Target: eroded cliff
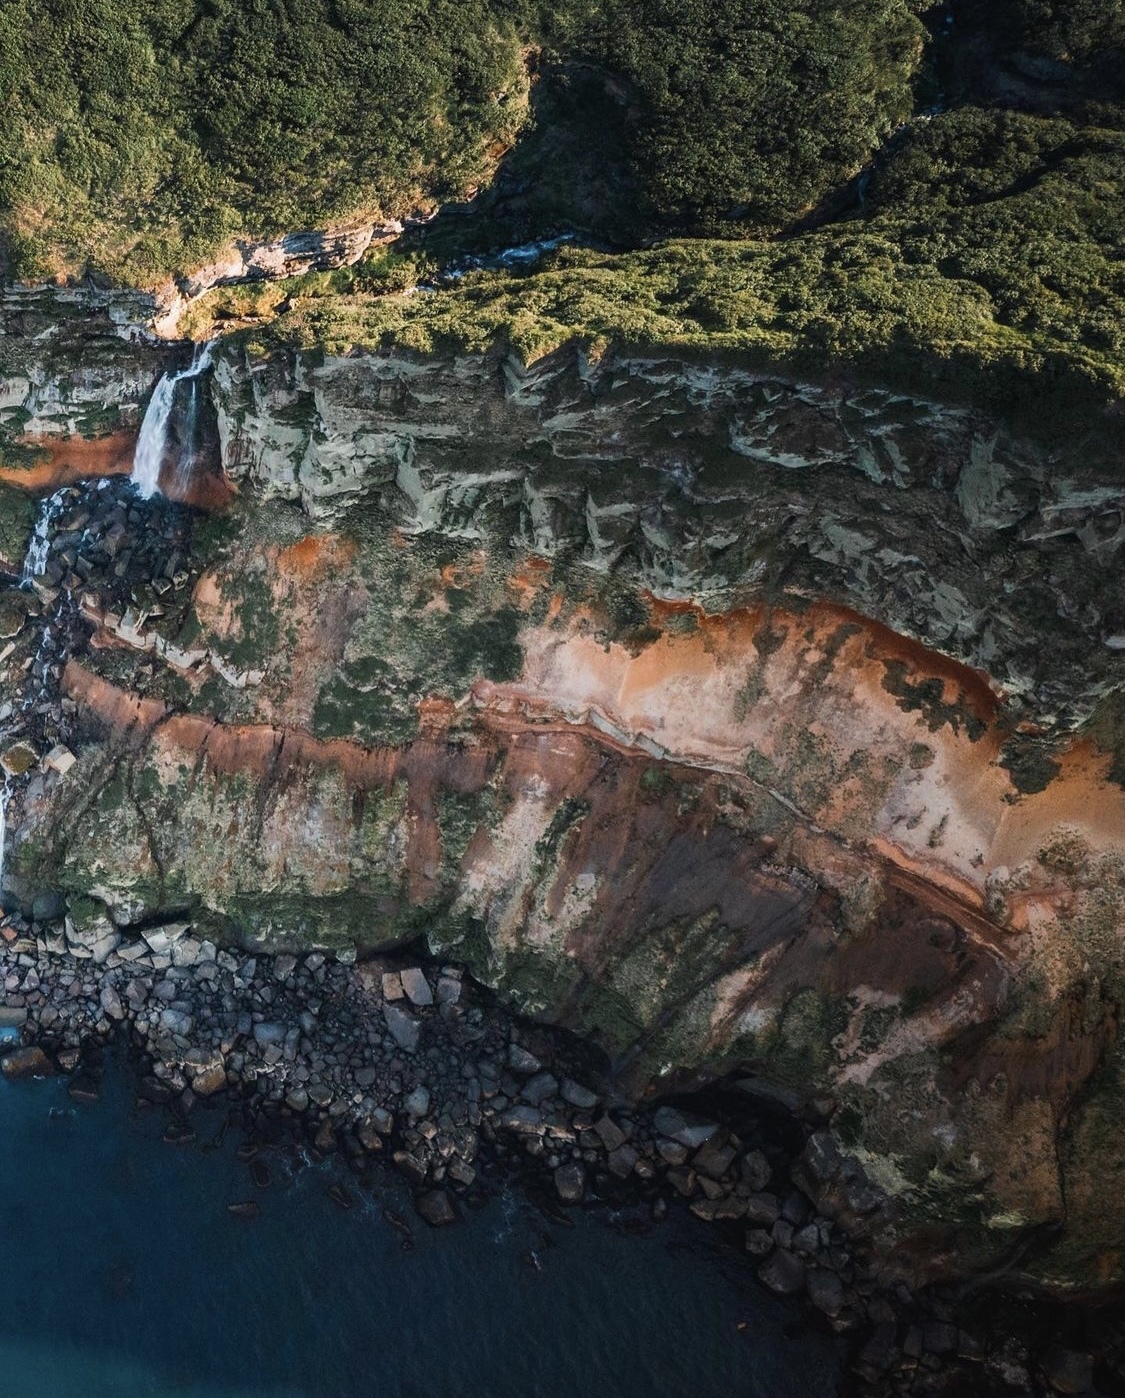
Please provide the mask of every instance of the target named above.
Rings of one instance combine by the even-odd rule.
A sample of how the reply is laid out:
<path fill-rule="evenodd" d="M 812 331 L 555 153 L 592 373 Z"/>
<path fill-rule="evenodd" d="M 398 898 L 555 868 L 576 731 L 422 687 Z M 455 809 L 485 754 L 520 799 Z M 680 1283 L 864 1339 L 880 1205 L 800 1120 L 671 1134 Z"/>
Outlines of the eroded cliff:
<path fill-rule="evenodd" d="M 85 637 L 59 667 L 57 700 L 78 764 L 35 774 L 14 798 L 6 890 L 27 907 L 52 889 L 68 898 L 74 927 L 98 921 L 107 933 L 184 914 L 223 939 L 272 948 L 355 945 L 364 951 L 421 936 L 529 1010 L 596 1038 L 631 1092 L 656 1091 L 737 1068 L 821 1104 L 836 1134 L 890 1201 L 867 1221 L 891 1264 L 930 1274 L 993 1266 L 1037 1238 L 1024 1266 L 1068 1288 L 1120 1279 L 1125 1231 L 1115 1122 L 1125 1097 L 1118 1033 L 1123 982 L 1122 784 L 1113 737 L 1125 619 L 1112 579 L 1125 535 L 1125 492 L 1096 430 L 1064 452 L 1017 439 L 981 415 L 891 393 L 789 382 L 714 363 L 563 353 L 529 369 L 505 354 L 424 359 L 399 352 L 261 355 L 233 343 L 216 351 L 215 454 L 195 478 L 237 493 L 227 513 L 197 519 L 189 566 L 160 584 L 97 563 L 73 590 Z M 47 433 L 52 365 L 31 355 L 20 429 L 33 446 Z M 49 474 L 94 452 L 52 408 L 54 453 L 30 467 Z M 34 618 L 16 628 L 15 666 L 35 635 Z M 167 507 L 155 501 L 143 526 L 158 537 Z M 65 565 L 41 596 L 67 590 Z M 144 348 L 134 378 L 155 372 Z"/>

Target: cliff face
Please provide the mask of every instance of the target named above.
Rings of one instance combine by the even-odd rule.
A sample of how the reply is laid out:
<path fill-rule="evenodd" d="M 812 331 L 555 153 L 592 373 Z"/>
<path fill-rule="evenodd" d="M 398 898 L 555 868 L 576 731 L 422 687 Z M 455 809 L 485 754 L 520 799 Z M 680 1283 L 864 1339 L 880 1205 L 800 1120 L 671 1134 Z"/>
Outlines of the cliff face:
<path fill-rule="evenodd" d="M 1013 437 L 988 416 L 879 390 L 829 390 L 700 362 L 613 356 L 594 366 L 569 351 L 529 368 L 501 355 L 433 361 L 390 352 L 339 359 L 300 355 L 258 359 L 235 352 L 220 357 L 215 386 L 224 469 L 265 497 L 298 501 L 318 524 L 339 521 L 356 500 L 377 500 L 404 531 L 480 541 L 508 531 L 524 548 L 547 557 L 574 556 L 600 574 L 624 573 L 665 597 L 735 600 L 795 594 L 841 602 L 987 673 L 1015 712 L 1048 726 L 1074 727 L 1120 679 L 1118 654 L 1125 645 L 1125 609 L 1108 580 L 1125 544 L 1125 492 L 1118 465 L 1091 422 L 1088 438 L 1051 453 Z"/>
<path fill-rule="evenodd" d="M 110 917 L 117 927 L 182 914 L 248 946 L 384 945 L 419 935 L 533 1012 L 595 1037 L 635 1093 L 742 1068 L 830 1111 L 833 1131 L 890 1199 L 876 1238 L 893 1264 L 929 1273 L 995 1265 L 1043 1225 L 1063 1225 L 1025 1264 L 1046 1281 L 1074 1288 L 1121 1278 L 1125 1219 L 1116 1122 L 1125 1104 L 1118 1030 L 1124 975 L 1120 765 L 1102 735 L 1125 626 L 1110 578 L 1125 538 L 1125 493 L 1091 439 L 1053 457 L 977 415 L 879 391 L 835 392 L 702 363 L 562 356 L 528 370 L 502 356 L 427 361 L 395 353 L 264 358 L 222 347 L 213 384 L 222 472 L 239 492 L 229 515 L 198 521 L 184 605 L 139 586 L 124 600 L 94 573 L 79 599 L 90 636 L 59 677 L 80 761 L 64 778 L 41 772 L 20 794 L 6 882 L 20 900 L 60 888 L 75 920 Z"/>

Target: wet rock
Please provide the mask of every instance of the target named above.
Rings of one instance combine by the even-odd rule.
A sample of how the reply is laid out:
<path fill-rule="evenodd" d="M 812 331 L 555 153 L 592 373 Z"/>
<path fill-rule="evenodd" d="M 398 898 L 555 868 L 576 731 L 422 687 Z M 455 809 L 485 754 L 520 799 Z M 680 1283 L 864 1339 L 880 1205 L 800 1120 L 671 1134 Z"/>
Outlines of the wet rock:
<path fill-rule="evenodd" d="M 363 1149 L 370 1153 L 382 1152 L 384 1146 L 383 1135 L 371 1119 L 367 1118 L 359 1122 L 355 1129 L 356 1137 Z"/>
<path fill-rule="evenodd" d="M 743 1158 L 740 1169 L 742 1178 L 752 1191 L 763 1191 L 768 1187 L 772 1174 L 772 1169 L 765 1155 L 759 1150 L 754 1150 L 747 1153 Z"/>
<path fill-rule="evenodd" d="M 697 1178 L 694 1170 L 686 1167 L 674 1167 L 668 1171 L 667 1178 L 669 1184 L 683 1197 L 689 1198 L 697 1192 Z"/>
<path fill-rule="evenodd" d="M 582 1165 L 576 1162 L 569 1162 L 556 1168 L 553 1175 L 555 1188 L 561 1201 L 567 1204 L 576 1204 L 581 1202 L 585 1193 L 585 1171 Z"/>
<path fill-rule="evenodd" d="M 780 1295 L 791 1295 L 802 1291 L 805 1285 L 806 1269 L 804 1263 L 782 1248 L 779 1248 L 759 1265 L 758 1276 L 769 1289 Z"/>
<path fill-rule="evenodd" d="M 769 1254 L 773 1249 L 774 1245 L 772 1237 L 768 1231 L 759 1228 L 747 1230 L 745 1241 L 745 1247 L 747 1252 L 754 1256 L 763 1257 Z"/>
<path fill-rule="evenodd" d="M 428 1164 L 413 1153 L 400 1150 L 394 1152 L 392 1158 L 396 1167 L 404 1176 L 411 1185 L 419 1186 L 425 1182 L 428 1174 Z"/>
<path fill-rule="evenodd" d="M 30 1046 L 6 1055 L 0 1060 L 0 1069 L 8 1080 L 54 1076 L 55 1069 L 46 1055 L 38 1046 Z"/>
<path fill-rule="evenodd" d="M 746 1201 L 746 1215 L 749 1220 L 757 1224 L 772 1227 L 780 1217 L 780 1203 L 776 1196 L 769 1193 L 762 1192 L 751 1194 Z"/>
<path fill-rule="evenodd" d="M 420 1022 L 397 1004 L 390 1003 L 383 1006 L 383 1015 L 387 1028 L 399 1049 L 408 1054 L 413 1054 L 418 1050 L 421 1027 Z"/>
<path fill-rule="evenodd" d="M 721 1198 L 697 1200 L 691 1204 L 691 1212 L 700 1218 L 710 1222 L 721 1220 L 737 1220 L 745 1216 L 745 1201 L 735 1196 L 726 1196 Z"/>
<path fill-rule="evenodd" d="M 453 1200 L 446 1190 L 431 1190 L 420 1195 L 416 1201 L 416 1209 L 420 1216 L 432 1227 L 447 1226 L 457 1221 L 457 1215 Z"/>

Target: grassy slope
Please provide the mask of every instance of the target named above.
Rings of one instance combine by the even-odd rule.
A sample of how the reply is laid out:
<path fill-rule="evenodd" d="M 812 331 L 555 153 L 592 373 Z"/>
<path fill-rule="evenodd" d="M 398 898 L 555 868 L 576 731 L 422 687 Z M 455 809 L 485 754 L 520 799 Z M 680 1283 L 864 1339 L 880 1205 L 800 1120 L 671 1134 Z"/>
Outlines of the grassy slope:
<path fill-rule="evenodd" d="M 10 268 L 23 277 L 92 272 L 143 285 L 202 261 L 235 232 L 270 233 L 360 214 L 401 215 L 435 200 L 461 196 L 488 174 L 499 152 L 513 140 L 526 112 L 527 79 L 517 32 L 502 0 L 113 0 L 8 0 L 0 9 L 0 92 L 7 125 L 0 155 L 0 227 Z"/>
<path fill-rule="evenodd" d="M 922 53 L 922 31 L 907 0 L 850 0 L 828 13 L 806 14 L 779 0 L 555 0 L 173 0 L 8 0 L 0 9 L 0 100 L 8 123 L 0 157 L 0 229 L 10 267 L 21 276 L 98 273 L 144 285 L 201 260 L 234 233 L 263 234 L 364 214 L 401 215 L 468 194 L 486 177 L 528 117 L 525 52 L 545 44 L 598 71 L 616 103 L 620 156 L 636 172 L 637 205 L 627 223 L 685 215 L 709 224 L 739 208 L 751 227 L 779 227 L 854 173 L 911 105 L 910 84 Z"/>

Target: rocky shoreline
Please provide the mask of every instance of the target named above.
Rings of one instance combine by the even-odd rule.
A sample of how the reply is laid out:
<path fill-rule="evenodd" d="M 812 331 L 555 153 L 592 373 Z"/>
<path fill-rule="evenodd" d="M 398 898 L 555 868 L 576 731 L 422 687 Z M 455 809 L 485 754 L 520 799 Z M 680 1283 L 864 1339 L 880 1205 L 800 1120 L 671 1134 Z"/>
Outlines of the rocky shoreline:
<path fill-rule="evenodd" d="M 828 1135 L 792 1117 L 782 1128 L 748 1098 L 740 1109 L 719 1093 L 691 1104 L 638 1105 L 621 1099 L 599 1069 L 595 1052 L 561 1031 L 515 1019 L 457 966 L 323 954 L 254 956 L 218 948 L 182 923 L 134 930 L 8 917 L 0 927 L 1 1028 L 14 1040 L 0 1063 L 7 1078 L 67 1073 L 77 1101 L 96 1099 L 101 1047 L 124 1037 L 139 1069 L 139 1101 L 169 1109 L 168 1142 L 190 1142 L 199 1105 L 226 1105 L 255 1137 L 291 1130 L 320 1154 L 339 1150 L 359 1177 L 378 1162 L 392 1163 L 410 1185 L 419 1217 L 444 1227 L 484 1200 L 497 1173 L 518 1173 L 549 1217 L 562 1222 L 564 1208 L 612 1203 L 645 1228 L 682 1206 L 721 1229 L 772 1292 L 802 1300 L 818 1323 L 850 1338 L 852 1391 L 862 1394 L 1094 1393 L 1094 1362 L 1110 1385 L 1125 1380 L 1125 1347 L 1109 1338 L 1099 1354 L 1018 1338 L 1009 1328 L 991 1334 L 979 1297 L 966 1307 L 952 1288 L 913 1294 L 902 1283 L 883 1284 L 866 1269 L 861 1226 L 852 1237 L 842 1223 L 875 1213 L 879 1200 L 867 1181 L 844 1169 Z M 245 1153 L 255 1185 L 268 1185 L 269 1169 L 252 1146 Z M 233 1208 L 252 1218 L 257 1208 L 250 1199 Z"/>

